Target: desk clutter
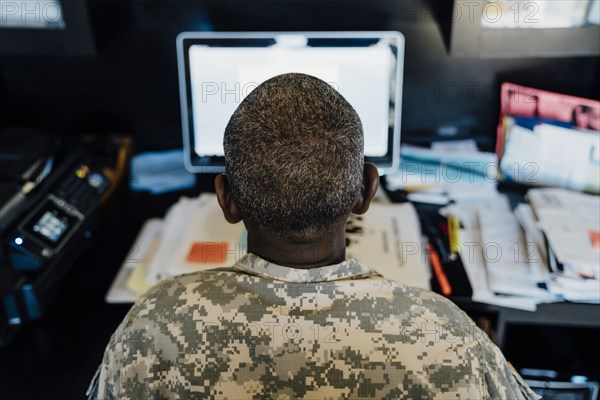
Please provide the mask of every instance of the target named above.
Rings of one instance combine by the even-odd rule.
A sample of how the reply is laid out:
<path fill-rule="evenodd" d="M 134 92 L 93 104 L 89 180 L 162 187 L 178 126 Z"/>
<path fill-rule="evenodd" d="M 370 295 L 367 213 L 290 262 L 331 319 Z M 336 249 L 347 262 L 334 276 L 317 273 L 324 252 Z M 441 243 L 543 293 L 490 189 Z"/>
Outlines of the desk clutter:
<path fill-rule="evenodd" d="M 378 270 L 384 276 L 411 286 L 430 288 L 431 270 L 435 289 L 448 296 L 468 295 L 475 301 L 512 308 L 535 311 L 537 304 L 562 301 L 600 303 L 600 197 L 557 188 L 531 189 L 527 195 L 528 202 L 520 204 L 512 211 L 506 195 L 491 191 L 486 197 L 463 199 L 441 208 L 438 214 L 439 222 L 419 214 L 411 203 L 395 204 L 374 204 L 365 216 L 350 216 L 347 225 L 347 257 L 357 259 Z M 169 209 L 164 219 L 150 219 L 145 223 L 106 296 L 106 300 L 113 303 L 132 302 L 149 287 L 165 278 L 195 271 L 232 265 L 247 252 L 246 232 L 242 224 L 231 225 L 224 220 L 214 194 L 205 193 L 196 198 L 183 197 Z M 430 237 L 429 245 L 424 235 Z"/>
<path fill-rule="evenodd" d="M 450 250 L 459 255 L 473 289 L 472 300 L 480 302 L 533 311 L 539 303 L 563 301 L 599 303 L 600 299 L 600 197 L 557 188 L 531 189 L 527 194 L 528 202 L 520 204 L 512 211 L 506 196 L 501 194 L 482 200 L 457 202 L 441 209 L 440 213 L 448 219 Z"/>
<path fill-rule="evenodd" d="M 501 87 L 500 116 L 497 132 L 495 153 L 479 151 L 474 140 L 457 140 L 433 142 L 430 148 L 417 147 L 407 144 L 401 146 L 401 160 L 399 170 L 387 177 L 388 189 L 406 191 L 408 200 L 423 203 L 445 205 L 453 201 L 485 197 L 494 192 L 498 182 L 509 182 L 524 186 L 544 186 L 561 187 L 596 194 L 600 193 L 600 101 L 559 94 L 504 82 Z"/>
<path fill-rule="evenodd" d="M 401 161 L 399 170 L 387 177 L 387 189 L 394 191 L 401 190 L 408 193 L 407 199 L 414 202 L 442 205 L 455 201 L 466 199 L 484 198 L 496 192 L 498 164 L 497 154 L 486 152 L 480 152 L 474 140 L 461 140 L 459 141 L 433 142 L 430 148 L 418 147 L 406 144 L 401 147 Z"/>
<path fill-rule="evenodd" d="M 157 282 L 172 276 L 213 268 L 231 266 L 247 252 L 247 233 L 242 223 L 232 225 L 225 220 L 214 194 L 205 193 L 196 198 L 183 197 L 169 209 L 163 219 L 149 219 L 144 225 L 106 295 L 106 301 L 112 303 L 134 302 L 136 298 Z M 356 259 L 374 268 L 385 277 L 403 282 L 407 285 L 430 289 L 430 276 L 425 253 L 425 241 L 421 234 L 418 216 L 413 204 L 372 204 L 368 214 L 361 216 L 352 215 L 347 222 L 346 233 L 347 257 Z"/>
<path fill-rule="evenodd" d="M 487 173 L 486 169 L 496 171 L 495 155 L 467 150 L 464 142 L 454 147 L 461 150 L 445 151 L 443 155 L 438 150 L 404 147 L 410 167 L 401 168 L 399 174 L 387 178 L 389 189 L 403 190 L 408 200 L 425 205 L 442 206 L 434 213 L 420 212 L 421 218 L 430 220 L 422 225 L 436 252 L 440 254 L 443 273 L 433 268 L 438 284 L 433 288 L 446 295 L 468 297 L 479 302 L 524 310 L 535 311 L 537 304 L 561 301 L 600 303 L 600 196 L 562 188 L 532 188 L 527 192 L 526 201 L 512 209 L 508 196 L 497 191 L 497 178 Z M 462 283 L 460 275 L 467 275 L 469 286 Z M 464 177 L 450 181 L 447 175 Z"/>
<path fill-rule="evenodd" d="M 183 151 L 180 149 L 172 149 L 174 150 L 159 151 L 140 153 L 132 158 L 130 166 L 130 190 L 136 192 L 141 192 L 146 191 L 153 194 L 160 194 L 172 191 L 188 189 L 195 185 L 195 175 L 185 169 Z"/>
<path fill-rule="evenodd" d="M 404 204 L 374 203 L 365 216 L 350 216 L 347 225 L 347 258 L 354 258 L 380 271 L 382 275 L 411 286 L 434 289 L 446 296 L 467 297 L 479 302 L 534 312 L 538 304 L 564 301 L 600 304 L 600 196 L 600 102 L 504 83 L 501 88 L 501 105 L 495 153 L 481 152 L 474 140 L 433 142 L 430 149 L 402 144 L 400 168 L 386 176 L 387 190 L 405 193 Z M 168 210 L 164 219 L 152 219 L 146 222 L 106 297 L 107 302 L 132 302 L 152 285 L 168 277 L 200 270 L 232 265 L 247 252 L 247 234 L 242 224 L 230 225 L 224 220 L 214 194 L 203 194 L 196 198 L 183 197 Z M 180 151 L 138 155 L 132 166 L 132 189 L 158 193 L 190 186 L 194 177 L 183 169 Z M 497 192 L 498 182 L 509 182 L 529 189 L 525 201 L 512 208 L 507 195 Z M 156 170 L 156 158 L 170 160 L 162 170 Z M 437 208 L 432 212 L 421 209 L 424 205 Z"/>
<path fill-rule="evenodd" d="M 501 105 L 495 153 L 480 152 L 473 140 L 434 142 L 429 149 L 403 144 L 401 151 L 402 159 L 399 172 L 387 177 L 388 189 L 403 191 L 407 200 L 423 204 L 442 206 L 440 213 L 443 219 L 436 212 L 433 217 L 441 226 L 426 233 L 430 238 L 441 237 L 433 241 L 442 257 L 446 275 L 456 275 L 456 269 L 466 272 L 471 287 L 458 291 L 451 289 L 456 280 L 438 277 L 440 292 L 469 297 L 479 302 L 532 311 L 541 303 L 562 301 L 600 303 L 600 191 L 600 102 L 512 84 L 504 83 L 501 88 Z M 529 189 L 525 202 L 512 209 L 507 196 L 497 192 L 498 182 L 509 183 L 521 189 Z"/>

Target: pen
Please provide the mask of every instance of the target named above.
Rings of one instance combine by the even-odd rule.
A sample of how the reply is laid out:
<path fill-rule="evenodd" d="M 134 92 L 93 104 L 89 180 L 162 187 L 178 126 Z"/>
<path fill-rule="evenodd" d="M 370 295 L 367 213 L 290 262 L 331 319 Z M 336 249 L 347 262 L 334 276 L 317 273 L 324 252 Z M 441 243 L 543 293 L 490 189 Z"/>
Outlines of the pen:
<path fill-rule="evenodd" d="M 449 297 L 452 293 L 452 289 L 448 279 L 443 269 L 439 255 L 435 251 L 432 245 L 428 242 L 427 248 L 429 259 L 431 265 L 434 273 L 439 283 L 441 291 L 444 296 Z"/>
<path fill-rule="evenodd" d="M 461 227 L 460 224 L 460 220 L 456 217 L 452 215 L 448 215 L 448 232 L 450 247 L 450 252 L 454 254 L 460 254 L 460 234 L 459 232 Z"/>
<path fill-rule="evenodd" d="M 437 228 L 427 216 L 421 213 L 422 227 L 423 231 L 429 238 L 435 249 L 438 253 L 442 263 L 446 263 L 457 260 L 457 255 L 450 252 L 447 245 L 445 244 L 442 232 Z"/>

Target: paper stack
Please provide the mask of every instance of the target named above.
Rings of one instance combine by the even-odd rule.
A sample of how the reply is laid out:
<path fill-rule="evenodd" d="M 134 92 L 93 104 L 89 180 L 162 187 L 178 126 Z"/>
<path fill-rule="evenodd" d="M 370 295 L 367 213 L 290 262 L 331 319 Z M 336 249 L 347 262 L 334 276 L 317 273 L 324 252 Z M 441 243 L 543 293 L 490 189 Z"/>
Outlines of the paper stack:
<path fill-rule="evenodd" d="M 473 290 L 472 300 L 480 302 L 533 311 L 539 303 L 564 301 L 600 303 L 600 197 L 563 189 L 532 189 L 527 194 L 530 204 L 519 204 L 513 212 L 503 194 L 483 200 L 460 201 L 441 209 L 442 215 L 460 221 L 457 249 Z"/>
<path fill-rule="evenodd" d="M 486 197 L 495 192 L 496 180 L 498 167 L 496 154 L 491 153 L 479 152 L 474 141 L 470 140 L 462 141 L 434 142 L 431 148 L 422 148 L 404 144 L 401 149 L 401 162 L 399 170 L 394 174 L 387 177 L 388 190 L 404 190 L 409 192 L 408 199 L 412 201 L 433 204 L 445 205 L 451 201 L 460 199 Z"/>
<path fill-rule="evenodd" d="M 230 224 L 225 221 L 214 194 L 203 194 L 196 198 L 181 197 L 167 212 L 164 219 L 152 219 L 147 221 L 138 236 L 106 296 L 106 302 L 132 302 L 147 289 L 159 281 L 172 276 L 213 268 L 228 266 L 233 264 L 247 252 L 246 234 L 243 224 Z"/>
<path fill-rule="evenodd" d="M 503 175 L 506 179 L 531 185 L 547 185 L 587 191 L 595 193 L 600 193 L 600 137 L 598 132 L 580 130 L 558 126 L 548 123 L 536 123 L 531 129 L 521 126 L 528 123 L 526 118 L 518 118 L 506 117 L 507 140 L 505 149 L 500 166 Z"/>
<path fill-rule="evenodd" d="M 534 189 L 529 191 L 527 195 L 536 219 L 537 225 L 542 232 L 547 242 L 548 256 L 548 263 L 553 275 L 548 283 L 548 289 L 553 293 L 569 301 L 600 303 L 600 196 L 580 193 L 564 189 Z"/>
<path fill-rule="evenodd" d="M 419 220 L 414 206 L 410 203 L 401 204 L 372 204 L 367 214 L 361 216 L 351 215 L 347 223 L 346 235 L 347 243 L 347 258 L 354 258 L 376 270 L 386 278 L 400 282 L 406 285 L 428 289 L 430 288 L 430 275 L 425 251 L 426 247 L 422 236 Z"/>
<path fill-rule="evenodd" d="M 458 251 L 473 291 L 472 300 L 488 304 L 531 311 L 535 311 L 539 303 L 557 301 L 558 297 L 541 288 L 539 284 L 547 279 L 548 273 L 541 272 L 524 234 L 511 211 L 508 200 L 505 195 L 497 194 L 484 199 L 475 199 L 459 201 L 440 210 L 442 215 L 460 222 L 455 247 Z"/>

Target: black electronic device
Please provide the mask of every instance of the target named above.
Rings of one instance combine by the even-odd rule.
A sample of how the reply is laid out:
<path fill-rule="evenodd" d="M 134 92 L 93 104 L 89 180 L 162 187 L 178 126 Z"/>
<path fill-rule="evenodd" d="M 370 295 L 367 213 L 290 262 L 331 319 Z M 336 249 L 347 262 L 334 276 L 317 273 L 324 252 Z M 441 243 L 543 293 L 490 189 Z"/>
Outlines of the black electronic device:
<path fill-rule="evenodd" d="M 61 139 L 47 132 L 24 128 L 6 128 L 0 130 L 0 233 L 5 234 L 16 221 L 26 212 L 37 204 L 41 197 L 61 174 L 60 170 L 65 168 L 61 164 L 68 162 L 77 155 L 76 151 L 65 154 L 59 150 L 64 146 Z"/>
<path fill-rule="evenodd" d="M 35 209 L 30 212 L 17 226 L 15 230 L 9 235 L 9 255 L 13 268 L 20 270 L 37 270 L 48 264 L 53 258 L 67 246 L 73 236 L 81 233 L 93 211 L 97 208 L 101 196 L 108 186 L 108 182 L 105 177 L 98 172 L 92 171 L 86 163 L 77 163 L 70 170 L 56 188 L 46 195 Z"/>
<path fill-rule="evenodd" d="M 0 130 L 0 217 L 0 320 L 0 346 L 8 342 L 18 326 L 28 320 L 40 318 L 58 293 L 62 280 L 91 237 L 97 220 L 100 202 L 110 184 L 108 179 L 100 172 L 93 168 L 88 149 L 81 140 L 28 129 L 5 128 Z"/>

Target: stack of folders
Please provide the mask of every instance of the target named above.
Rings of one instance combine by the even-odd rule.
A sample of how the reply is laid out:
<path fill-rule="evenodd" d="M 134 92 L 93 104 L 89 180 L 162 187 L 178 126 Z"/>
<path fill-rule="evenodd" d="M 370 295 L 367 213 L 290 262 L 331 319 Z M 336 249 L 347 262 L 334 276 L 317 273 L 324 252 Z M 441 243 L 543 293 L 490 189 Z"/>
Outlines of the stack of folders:
<path fill-rule="evenodd" d="M 502 179 L 532 186 L 549 186 L 560 187 L 600 194 L 600 101 L 565 95 L 503 82 L 501 89 L 501 105 L 496 148 L 496 152 L 500 160 L 500 174 Z"/>
<path fill-rule="evenodd" d="M 224 219 L 215 195 L 205 193 L 196 198 L 183 197 L 168 210 L 164 219 L 149 219 L 138 236 L 106 296 L 106 300 L 113 303 L 132 302 L 150 287 L 160 281 L 173 276 L 208 269 L 231 266 L 247 253 L 247 233 L 242 223 L 231 225 Z M 386 278 L 398 281 L 408 286 L 429 288 L 430 276 L 418 216 L 412 204 L 383 204 L 377 203 L 372 205 L 367 214 L 360 216 L 352 215 L 347 222 L 346 230 L 347 258 L 354 258 L 378 271 Z"/>
<path fill-rule="evenodd" d="M 496 305 L 527 310 L 536 310 L 536 304 L 561 301 L 600 303 L 600 197 L 562 189 L 533 189 L 528 192 L 529 203 L 519 204 L 513 212 L 506 197 L 500 194 L 484 199 L 457 202 L 441 209 L 441 213 L 448 218 L 450 248 L 459 255 L 473 290 L 473 300 Z"/>
<path fill-rule="evenodd" d="M 510 117 L 506 116 L 504 122 L 506 137 L 506 145 L 500 165 L 501 173 L 505 179 L 529 185 L 546 185 L 596 193 L 600 193 L 600 136 L 598 132 L 571 127 L 560 126 L 559 122 L 548 120 L 544 122 L 540 118 Z"/>

